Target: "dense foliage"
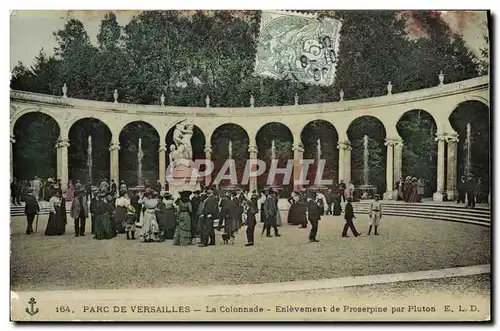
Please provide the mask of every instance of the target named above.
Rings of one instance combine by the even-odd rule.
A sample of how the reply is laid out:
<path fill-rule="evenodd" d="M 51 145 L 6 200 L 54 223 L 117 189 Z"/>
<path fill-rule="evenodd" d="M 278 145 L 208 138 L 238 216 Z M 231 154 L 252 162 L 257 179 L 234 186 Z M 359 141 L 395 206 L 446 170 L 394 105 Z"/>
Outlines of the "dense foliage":
<path fill-rule="evenodd" d="M 277 81 L 252 76 L 260 15 L 260 11 L 198 11 L 191 15 L 178 11 L 145 11 L 135 17 L 124 27 L 119 25 L 114 13 L 107 14 L 101 23 L 97 45 L 92 44 L 83 24 L 75 19 L 69 20 L 63 29 L 54 32 L 58 45 L 53 56 L 47 56 L 42 49 L 29 70 L 20 62 L 14 69 L 10 88 L 56 95 L 61 95 L 61 87 L 66 82 L 69 97 L 112 102 L 115 88 L 119 91 L 121 103 L 158 104 L 161 94 L 165 95 L 167 105 L 188 106 L 205 106 L 205 95 L 210 95 L 212 107 L 248 106 L 250 95 L 254 96 L 256 106 L 293 104 L 295 92 L 299 95 L 301 104 L 337 101 L 339 89 L 345 90 L 345 99 L 363 98 L 385 94 L 387 82 L 392 81 L 394 93 L 429 87 L 437 85 L 439 71 L 444 70 L 446 82 L 468 79 L 484 72 L 488 64 L 477 59 L 466 46 L 462 37 L 453 33 L 440 17 L 433 12 L 355 11 L 336 11 L 333 16 L 343 20 L 339 59 L 335 84 L 331 87 L 308 86 L 292 81 Z M 404 151 L 405 164 L 414 164 L 416 169 L 423 169 L 421 176 L 431 179 L 434 175 L 428 161 L 434 158 L 435 150 L 431 135 L 425 135 L 421 144 L 407 144 Z M 29 148 L 28 156 L 15 162 L 21 166 L 15 171 L 18 178 L 45 174 L 51 170 L 29 170 L 20 163 L 44 159 L 53 143 L 45 147 Z M 379 182 L 383 182 L 384 151 L 383 142 L 370 145 L 374 168 Z M 422 134 L 414 113 L 401 121 L 399 126 L 404 127 L 405 140 Z M 424 37 L 416 37 L 408 34 L 406 23 L 409 18 L 418 21 L 425 32 Z M 46 141 L 46 131 L 28 127 L 31 140 Z M 145 168 L 155 174 L 158 164 L 154 157 L 145 157 Z M 133 151 L 119 162 L 133 166 Z M 141 135 L 150 137 L 146 141 L 155 141 L 153 130 L 144 130 Z M 385 138 L 368 128 L 363 134 L 381 139 Z M 232 127 L 224 127 L 221 136 L 231 136 Z M 270 146 L 266 145 L 259 153 L 269 153 Z M 319 15 L 328 16 L 334 13 L 322 10 Z M 71 143 L 86 144 L 74 138 Z M 306 149 L 315 147 L 305 141 Z M 38 125 L 55 125 L 49 121 Z M 325 154 L 330 154 L 330 148 L 324 148 Z M 128 126 L 122 134 L 130 134 Z M 313 125 L 310 132 L 317 131 Z M 77 162 L 76 167 L 85 167 Z M 429 154 L 429 159 L 422 157 Z"/>

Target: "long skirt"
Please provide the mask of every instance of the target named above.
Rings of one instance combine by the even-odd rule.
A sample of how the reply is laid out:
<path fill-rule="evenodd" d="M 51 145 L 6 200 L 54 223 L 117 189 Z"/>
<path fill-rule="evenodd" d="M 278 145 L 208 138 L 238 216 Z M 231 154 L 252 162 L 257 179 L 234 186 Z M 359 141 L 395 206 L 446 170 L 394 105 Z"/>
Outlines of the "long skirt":
<path fill-rule="evenodd" d="M 156 219 L 155 210 L 153 209 L 146 209 L 143 214 L 142 224 L 140 234 L 140 235 L 144 242 L 158 241 L 160 240 L 159 235 L 160 233 L 159 226 Z"/>
<path fill-rule="evenodd" d="M 172 243 L 175 245 L 183 245 L 183 246 L 191 244 L 192 240 L 191 233 L 191 214 L 185 211 L 181 211 L 178 216 L 178 222 L 173 238 L 174 242 Z"/>
<path fill-rule="evenodd" d="M 289 210 L 287 219 L 287 223 L 294 225 L 299 224 L 297 220 L 298 207 L 297 203 L 292 203 Z"/>
<path fill-rule="evenodd" d="M 282 226 L 283 223 L 282 222 L 281 212 L 278 208 L 277 212 L 276 225 L 278 226 Z"/>
<path fill-rule="evenodd" d="M 176 214 L 174 209 L 167 209 L 167 210 L 165 214 L 165 225 L 164 238 L 167 239 L 173 239 L 176 227 L 177 227 Z"/>
<path fill-rule="evenodd" d="M 125 216 L 127 212 L 127 208 L 122 206 L 118 206 L 116 209 L 115 214 L 115 219 L 114 219 L 116 227 L 116 231 L 119 233 L 123 233 L 125 232 L 124 228 Z"/>
<path fill-rule="evenodd" d="M 49 236 L 62 235 L 65 233 L 65 222 L 62 213 L 58 212 L 55 214 L 51 212 L 50 214 L 45 232 L 45 235 Z"/>
<path fill-rule="evenodd" d="M 335 199 L 333 210 L 333 215 L 337 215 L 335 216 L 341 215 L 342 211 L 341 203 L 340 202 L 340 198 L 336 200 Z"/>
<path fill-rule="evenodd" d="M 108 213 L 106 211 L 106 213 L 98 215 L 94 215 L 95 231 L 95 239 L 100 240 L 112 239 L 117 234 L 113 231 L 111 221 Z"/>

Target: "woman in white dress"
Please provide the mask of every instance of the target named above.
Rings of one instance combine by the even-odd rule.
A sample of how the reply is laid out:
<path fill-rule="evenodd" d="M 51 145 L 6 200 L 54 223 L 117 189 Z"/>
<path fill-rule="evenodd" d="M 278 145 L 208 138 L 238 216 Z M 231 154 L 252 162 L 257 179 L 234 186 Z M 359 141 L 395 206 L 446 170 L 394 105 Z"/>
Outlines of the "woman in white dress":
<path fill-rule="evenodd" d="M 160 233 L 159 226 L 156 219 L 156 211 L 158 204 L 158 198 L 153 197 L 152 190 L 148 188 L 145 193 L 143 197 L 138 201 L 143 207 L 145 209 L 143 213 L 140 221 L 137 226 L 140 227 L 140 236 L 144 242 L 156 242 L 160 241 Z"/>

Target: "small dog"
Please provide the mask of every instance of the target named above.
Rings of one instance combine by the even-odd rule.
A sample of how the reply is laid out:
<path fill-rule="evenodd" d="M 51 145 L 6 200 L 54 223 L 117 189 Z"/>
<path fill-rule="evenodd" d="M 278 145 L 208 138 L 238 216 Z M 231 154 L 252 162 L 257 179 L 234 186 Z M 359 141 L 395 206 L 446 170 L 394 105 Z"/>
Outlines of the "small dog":
<path fill-rule="evenodd" d="M 229 235 L 230 234 L 224 233 L 222 234 L 223 244 L 228 244 L 230 240 L 232 245 L 233 243 L 234 245 L 234 237 Z"/>

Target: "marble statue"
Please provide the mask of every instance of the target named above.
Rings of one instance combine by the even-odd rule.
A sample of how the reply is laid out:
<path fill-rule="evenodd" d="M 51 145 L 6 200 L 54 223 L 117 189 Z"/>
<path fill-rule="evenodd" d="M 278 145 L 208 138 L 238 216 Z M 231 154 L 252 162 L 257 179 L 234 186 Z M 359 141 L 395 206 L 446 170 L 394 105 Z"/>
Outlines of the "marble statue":
<path fill-rule="evenodd" d="M 192 124 L 186 123 L 183 121 L 179 122 L 174 129 L 173 138 L 175 145 L 175 151 L 176 151 L 174 160 L 177 159 L 185 159 L 192 160 L 193 155 L 191 141 L 194 132 L 193 131 L 194 128 Z"/>

